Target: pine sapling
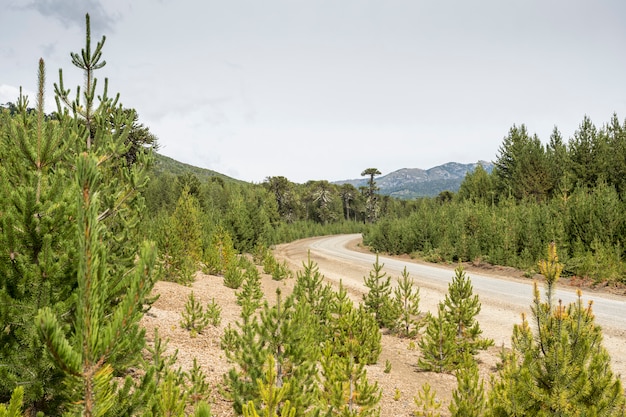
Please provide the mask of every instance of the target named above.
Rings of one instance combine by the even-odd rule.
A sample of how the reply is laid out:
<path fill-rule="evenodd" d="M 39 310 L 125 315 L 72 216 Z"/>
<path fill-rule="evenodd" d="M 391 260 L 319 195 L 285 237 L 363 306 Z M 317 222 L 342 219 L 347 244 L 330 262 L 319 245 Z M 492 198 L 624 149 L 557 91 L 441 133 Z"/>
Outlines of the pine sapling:
<path fill-rule="evenodd" d="M 469 359 L 465 361 L 468 365 L 463 366 L 456 370 L 455 374 L 457 381 L 457 386 L 453 393 L 453 397 L 449 407 L 450 412 L 452 417 L 483 417 L 486 405 L 484 385 L 484 381 L 480 379 L 477 366 L 473 360 Z"/>
<path fill-rule="evenodd" d="M 419 287 L 414 286 L 414 280 L 410 278 L 406 267 L 403 270 L 401 279 L 398 280 L 398 284 L 394 291 L 395 301 L 400 309 L 400 316 L 397 322 L 396 330 L 401 337 L 415 337 L 417 334 L 421 325 L 419 305 L 420 300 Z"/>
<path fill-rule="evenodd" d="M 209 325 L 209 319 L 205 314 L 202 306 L 200 302 L 196 300 L 193 290 L 188 297 L 188 299 L 185 305 L 185 310 L 181 313 L 182 317 L 182 321 L 180 323 L 181 327 L 191 332 L 192 337 L 198 334 L 201 334 L 203 330 Z"/>
<path fill-rule="evenodd" d="M 259 273 L 255 266 L 246 269 L 244 280 L 241 290 L 237 294 L 237 304 L 244 308 L 242 314 L 246 315 L 250 315 L 262 305 L 262 300 L 264 295 L 261 286 L 261 281 Z"/>
<path fill-rule="evenodd" d="M 422 356 L 418 362 L 418 367 L 423 370 L 439 372 L 450 372 L 454 369 L 460 358 L 455 340 L 456 327 L 445 318 L 444 304 L 440 302 L 437 315 L 428 314 L 426 320 L 427 323 L 425 333 L 418 343 L 421 350 Z"/>
<path fill-rule="evenodd" d="M 621 380 L 611 369 L 611 358 L 602 343 L 602 330 L 596 325 L 591 302 L 585 304 L 582 299 L 582 291 L 578 291 L 576 301 L 566 305 L 560 300 L 555 303 L 552 297 L 563 266 L 559 263 L 555 245 L 551 244 L 548 249 L 548 259 L 539 263 L 540 272 L 546 276 L 546 298 L 542 300 L 537 282 L 534 286 L 534 298 L 531 308 L 534 324 L 534 329 L 523 314 L 522 323 L 514 326 L 511 352 L 504 356 L 498 379 L 494 378 L 489 396 L 488 406 L 492 415 L 573 415 L 572 410 L 581 415 L 623 416 L 625 404 Z"/>
<path fill-rule="evenodd" d="M 400 307 L 392 295 L 391 279 L 383 270 L 384 264 L 379 263 L 379 258 L 377 253 L 375 262 L 372 269 L 369 273 L 369 277 L 364 277 L 364 283 L 369 289 L 368 293 L 363 296 L 365 308 L 374 315 L 379 326 L 391 329 L 395 328 L 397 320 L 400 316 Z"/>
<path fill-rule="evenodd" d="M 228 265 L 224 274 L 224 279 L 223 277 L 224 285 L 228 288 L 235 289 L 239 289 L 244 281 L 245 276 L 243 271 L 239 267 L 236 262 L 232 262 L 228 264 Z"/>
<path fill-rule="evenodd" d="M 208 323 L 214 327 L 218 327 L 221 322 L 221 317 L 222 309 L 220 305 L 216 303 L 213 297 L 211 302 L 207 304 L 205 315 Z"/>
<path fill-rule="evenodd" d="M 458 266 L 455 270 L 455 276 L 448 287 L 448 292 L 443 302 L 446 320 L 455 326 L 455 337 L 459 352 L 460 359 L 466 351 L 473 355 L 479 350 L 484 350 L 493 345 L 493 339 L 485 339 L 481 337 L 482 331 L 476 318 L 481 309 L 481 305 L 478 295 L 473 294 L 473 287 L 470 279 L 463 270 L 462 266 Z"/>
<path fill-rule="evenodd" d="M 413 414 L 417 417 L 441 417 L 441 414 L 439 410 L 441 407 L 441 403 L 437 400 L 435 391 L 431 391 L 431 387 L 428 383 L 424 383 L 421 389 L 414 398 L 414 401 L 416 408 Z"/>
<path fill-rule="evenodd" d="M 206 379 L 206 375 L 199 366 L 195 357 L 194 358 L 192 367 L 185 375 L 188 396 L 191 403 L 196 404 L 202 401 L 208 400 L 210 389 L 210 387 Z"/>
<path fill-rule="evenodd" d="M 289 383 L 281 383 L 277 374 L 275 361 L 272 355 L 268 355 L 263 379 L 259 378 L 257 382 L 259 393 L 259 402 L 263 417 L 295 417 L 296 413 L 296 409 L 291 407 L 289 400 L 286 397 L 290 389 Z M 242 410 L 245 417 L 252 417 L 259 416 L 254 401 L 249 401 L 248 404 L 244 405 Z"/>
<path fill-rule="evenodd" d="M 327 343 L 322 356 L 321 363 L 323 378 L 322 402 L 328 410 L 339 415 L 366 417 L 380 416 L 380 409 L 378 405 L 382 394 L 377 382 L 370 383 L 368 379 L 364 364 L 355 361 L 355 353 L 341 356 L 335 354 L 331 345 Z"/>

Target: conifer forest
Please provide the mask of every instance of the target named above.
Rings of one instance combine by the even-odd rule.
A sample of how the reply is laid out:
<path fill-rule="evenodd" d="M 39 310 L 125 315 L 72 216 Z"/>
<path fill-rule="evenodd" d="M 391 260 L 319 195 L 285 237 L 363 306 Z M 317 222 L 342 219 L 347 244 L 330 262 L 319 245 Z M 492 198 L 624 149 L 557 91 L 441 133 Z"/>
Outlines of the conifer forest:
<path fill-rule="evenodd" d="M 307 416 L 391 416 L 382 405 L 388 392 L 368 372 L 377 364 L 388 375 L 397 371 L 383 355 L 383 337 L 396 338 L 417 353 L 410 372 L 452 377 L 446 403 L 427 381 L 408 393 L 395 389 L 394 402 L 407 395 L 412 400 L 406 416 L 625 416 L 626 404 L 621 376 L 614 372 L 588 297 L 579 290 L 576 301 L 567 305 L 553 295 L 565 277 L 590 286 L 626 289 L 626 123 L 615 114 L 598 127 L 586 116 L 572 138 L 563 138 L 557 128 L 543 141 L 522 125 L 514 125 L 504 136 L 491 173 L 479 167 L 466 176 L 459 190 L 409 201 L 380 195 L 375 180 L 379 169 L 364 166 L 365 188 L 319 180 L 298 184 L 284 177 L 269 177 L 259 184 L 245 183 L 214 172 L 206 175 L 158 155 L 158 140 L 141 121 L 138 110 L 124 107 L 122 93 L 109 91 L 109 81 L 98 79 L 98 70 L 105 66 L 106 38 L 92 40 L 88 14 L 83 50 L 69 54 L 70 69 L 83 75 L 84 86 L 66 86 L 62 70 L 51 84 L 44 60 L 32 72 L 38 83 L 36 98 L 22 95 L 0 107 L 0 416 Z M 398 277 L 389 275 L 378 257 L 362 281 L 364 293 L 327 282 L 311 257 L 297 269 L 275 256 L 274 246 L 304 238 L 361 232 L 364 247 L 375 253 L 455 266 L 445 297 L 430 312 L 420 306 L 421 289 L 406 269 Z M 154 286 L 163 282 L 190 290 L 199 273 L 213 277 L 236 299 L 237 317 L 224 325 L 227 312 L 221 298 L 188 290 L 177 327 L 197 341 L 211 329 L 221 329 L 213 344 L 229 366 L 217 385 L 206 380 L 209 370 L 194 359 L 191 366 L 182 367 L 157 330 L 149 331 L 141 324 L 160 297 Z M 480 321 L 481 299 L 474 292 L 466 264 L 514 267 L 530 277 L 541 275 L 528 299 L 529 310 L 510 331 L 510 349 L 484 336 Z M 479 372 L 481 351 L 498 349 L 500 360 L 487 379 Z M 43 97 L 52 84 L 56 109 L 46 114 Z M 263 291 L 262 279 L 283 283 L 270 293 Z M 218 411 L 218 405 L 227 404 L 228 414 Z"/>

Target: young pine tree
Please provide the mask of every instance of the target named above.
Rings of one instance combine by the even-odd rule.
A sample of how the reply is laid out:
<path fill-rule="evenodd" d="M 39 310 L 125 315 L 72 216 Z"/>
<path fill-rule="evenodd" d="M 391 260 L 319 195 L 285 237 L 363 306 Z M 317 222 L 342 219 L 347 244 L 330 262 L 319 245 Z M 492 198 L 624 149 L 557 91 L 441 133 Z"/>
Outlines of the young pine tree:
<path fill-rule="evenodd" d="M 251 316 L 262 304 L 261 299 L 262 301 L 264 295 L 261 288 L 261 281 L 259 273 L 255 266 L 253 264 L 245 270 L 244 281 L 241 290 L 237 294 L 237 304 L 241 306 L 243 310 L 242 313 L 243 316 Z"/>
<path fill-rule="evenodd" d="M 175 242 L 172 252 L 168 254 L 172 259 L 174 280 L 179 283 L 188 284 L 193 282 L 194 275 L 198 267 L 202 252 L 201 228 L 200 223 L 200 205 L 194 196 L 190 194 L 187 188 L 184 188 L 177 202 L 175 210 L 171 217 L 169 222 L 171 229 L 168 238 Z"/>
<path fill-rule="evenodd" d="M 612 372 L 609 354 L 603 346 L 601 328 L 595 324 L 591 303 L 584 305 L 580 290 L 576 302 L 565 306 L 560 300 L 557 304 L 552 299 L 556 285 L 563 267 L 558 261 L 556 247 L 553 242 L 548 249 L 548 259 L 539 263 L 540 270 L 546 279 L 546 298 L 542 301 L 536 282 L 534 292 L 534 300 L 531 308 L 534 321 L 533 330 L 523 315 L 522 324 L 514 326 L 511 353 L 504 355 L 502 367 L 497 378 L 493 378 L 488 403 L 488 416 L 532 415 L 537 416 L 623 416 L 625 412 L 624 396 L 620 378 Z"/>
<path fill-rule="evenodd" d="M 335 298 L 331 312 L 331 318 L 328 325 L 332 340 L 333 354 L 340 356 L 353 356 L 356 363 L 372 364 L 376 363 L 382 350 L 380 330 L 374 316 L 361 303 L 356 308 L 340 281 L 339 291 L 335 294 Z"/>
<path fill-rule="evenodd" d="M 41 309 L 35 321 L 48 352 L 59 369 L 64 373 L 69 395 L 76 410 L 86 416 L 115 415 L 116 395 L 116 385 L 113 380 L 114 372 L 125 372 L 128 367 L 139 364 L 140 355 L 145 343 L 144 333 L 138 323 L 143 314 L 144 303 L 152 287 L 152 269 L 155 259 L 155 252 L 152 246 L 144 245 L 134 268 L 122 277 L 111 275 L 112 270 L 108 267 L 107 248 L 102 240 L 104 227 L 98 215 L 101 209 L 99 194 L 102 182 L 101 173 L 98 168 L 98 158 L 83 152 L 76 160 L 76 177 L 78 196 L 76 219 L 77 225 L 77 274 L 76 313 L 75 324 L 71 335 L 67 336 L 61 323 L 52 309 L 48 307 Z M 107 283 L 113 280 L 122 280 L 127 293 L 111 307 L 111 293 Z"/>
<path fill-rule="evenodd" d="M 414 401 L 416 408 L 413 413 L 414 416 L 419 417 L 441 417 L 440 409 L 442 404 L 436 399 L 436 393 L 432 389 L 430 385 L 427 382 L 423 384 L 421 389 L 414 398 Z"/>
<path fill-rule="evenodd" d="M 391 278 L 386 273 L 382 271 L 384 264 L 379 263 L 379 258 L 377 253 L 375 262 L 373 268 L 370 272 L 368 277 L 364 277 L 364 283 L 369 289 L 368 293 L 364 295 L 364 304 L 367 310 L 374 315 L 379 326 L 393 329 L 400 314 L 400 308 L 397 304 L 392 296 Z"/>
<path fill-rule="evenodd" d="M 420 300 L 419 287 L 415 287 L 413 279 L 409 277 L 409 273 L 405 267 L 402 273 L 402 278 L 398 280 L 398 285 L 394 290 L 395 303 L 400 307 L 400 315 L 395 330 L 401 337 L 415 337 L 417 334 L 421 325 L 419 317 L 420 316 L 419 303 Z"/>
<path fill-rule="evenodd" d="M 444 307 L 445 319 L 456 327 L 456 343 L 458 347 L 460 356 L 467 352 L 473 355 L 479 350 L 483 350 L 493 345 L 493 340 L 480 338 L 482 331 L 476 318 L 481 309 L 481 306 L 478 295 L 473 294 L 473 289 L 470 278 L 466 274 L 462 267 L 461 265 L 455 269 L 455 276 L 448 287 L 448 292 L 443 302 Z"/>
<path fill-rule="evenodd" d="M 283 300 L 279 290 L 277 293 L 277 303 L 271 307 L 266 303 L 258 316 L 242 316 L 242 322 L 237 323 L 238 330 L 228 326 L 222 340 L 222 347 L 227 358 L 236 365 L 225 376 L 225 382 L 229 389 L 229 396 L 234 400 L 233 405 L 236 412 L 241 414 L 244 405 L 251 401 L 258 405 L 260 399 L 257 381 L 263 377 L 264 364 L 268 355 L 273 356 L 276 369 L 276 384 L 279 388 L 288 382 L 290 386 L 285 395 L 285 399 L 289 401 L 299 414 L 308 408 L 317 398 L 317 361 L 320 355 L 316 332 L 317 326 L 308 306 L 303 303 L 294 303 L 290 296 Z"/>
<path fill-rule="evenodd" d="M 205 328 L 209 325 L 209 317 L 207 317 L 200 302 L 196 300 L 193 290 L 188 297 L 188 299 L 185 305 L 185 309 L 181 314 L 182 319 L 180 323 L 181 327 L 191 332 L 192 337 L 202 333 Z"/>
<path fill-rule="evenodd" d="M 324 283 L 324 277 L 319 271 L 319 267 L 310 259 L 310 252 L 307 261 L 303 263 L 303 270 L 296 273 L 296 282 L 294 286 L 293 293 L 296 302 L 300 303 L 304 303 L 310 306 L 312 313 L 317 319 L 320 327 L 318 331 L 320 343 L 324 342 L 329 335 L 329 323 L 335 297 L 335 294 L 329 284 Z"/>
<path fill-rule="evenodd" d="M 453 397 L 449 406 L 449 410 L 452 417 L 483 417 L 486 406 L 484 383 L 482 379 L 480 379 L 477 366 L 470 358 L 463 362 L 468 366 L 463 366 L 456 370 L 455 374 L 457 381 L 457 386 L 453 393 Z"/>
<path fill-rule="evenodd" d="M 278 381 L 275 361 L 273 355 L 268 355 L 265 370 L 264 378 L 257 381 L 260 399 L 261 416 L 266 417 L 295 417 L 297 410 L 291 406 L 290 401 L 284 399 L 290 388 L 289 382 L 278 386 Z M 260 417 L 257 411 L 254 401 L 249 401 L 248 404 L 243 405 L 243 413 L 244 417 Z"/>
<path fill-rule="evenodd" d="M 323 381 L 323 386 L 320 403 L 322 411 L 334 416 L 351 417 L 378 417 L 380 413 L 379 403 L 382 393 L 377 383 L 372 384 L 368 381 L 364 363 L 355 362 L 356 352 L 340 356 L 334 353 L 335 349 L 328 342 L 322 354 L 321 362 Z M 350 341 L 346 347 L 348 351 L 357 347 L 357 341 Z"/>
<path fill-rule="evenodd" d="M 13 117 L 7 112 L 0 112 L 0 215 L 0 317 L 3 329 L 0 333 L 0 402 L 7 401 L 18 384 L 24 387 L 23 399 L 26 407 L 35 410 L 54 410 L 63 397 L 58 381 L 62 374 L 53 366 L 49 357 L 41 354 L 42 345 L 33 322 L 39 309 L 47 306 L 59 314 L 70 312 L 76 280 L 71 278 L 75 270 L 75 254 L 73 212 L 75 185 L 71 182 L 69 157 L 72 143 L 76 141 L 77 133 L 65 119 L 58 121 L 48 120 L 44 113 L 45 67 L 42 59 L 39 63 L 37 102 L 35 112 L 27 112 L 28 99 L 21 95 L 17 102 L 17 112 Z"/>
<path fill-rule="evenodd" d="M 456 329 L 455 325 L 446 319 L 445 310 L 443 303 L 439 303 L 437 315 L 428 312 L 426 319 L 426 326 L 425 333 L 419 341 L 418 345 L 421 351 L 422 355 L 418 362 L 418 367 L 423 370 L 439 372 L 440 373 L 453 371 L 460 360 L 459 351 L 456 342 Z"/>
<path fill-rule="evenodd" d="M 62 75 L 55 89 L 57 112 L 52 119 L 44 115 L 43 106 L 45 70 L 41 60 L 40 67 L 37 110 L 30 115 L 22 110 L 10 121 L 2 114 L 0 157 L 0 246 L 6 250 L 6 256 L 0 256 L 0 320 L 9 324 L 0 335 L 0 355 L 8 366 L 0 366 L 0 397 L 4 397 L 6 388 L 18 381 L 26 385 L 25 398 L 27 408 L 33 412 L 43 410 L 50 414 L 59 414 L 66 397 L 75 397 L 75 391 L 61 383 L 68 370 L 53 365 L 52 356 L 44 354 L 35 319 L 40 309 L 45 308 L 45 317 L 58 317 L 56 340 L 80 333 L 78 321 L 80 282 L 85 255 L 83 242 L 89 239 L 77 233 L 78 214 L 85 215 L 85 199 L 92 201 L 98 210 L 90 224 L 97 224 L 99 243 L 105 246 L 107 264 L 92 266 L 107 276 L 99 285 L 103 298 L 92 311 L 106 312 L 108 326 L 113 324 L 114 310 L 123 303 L 135 271 L 139 267 L 137 254 L 140 243 L 139 222 L 143 213 L 143 201 L 138 194 L 146 183 L 145 169 L 150 160 L 143 155 L 130 165 L 125 157 L 134 112 L 123 111 L 117 100 L 108 97 L 106 79 L 102 93 L 97 94 L 95 72 L 106 64 L 101 59 L 104 38 L 92 50 L 88 17 L 86 47 L 79 53 L 71 54 L 73 64 L 83 71 L 85 82 L 83 94 L 76 94 L 76 100 L 69 100 L 70 91 L 64 89 Z M 142 343 L 135 344 L 134 333 L 130 330 L 128 342 L 122 337 L 118 347 L 106 357 L 109 367 L 118 373 L 139 358 Z M 135 304 L 142 309 L 147 299 L 140 295 Z M 129 326 L 133 327 L 135 309 L 128 312 Z M 148 279 L 139 292 L 149 291 L 152 283 Z M 100 376 L 106 381 L 107 368 L 102 366 Z M 78 162 L 85 171 L 78 180 Z M 21 99 L 18 108 L 26 109 L 26 101 Z M 93 189 L 98 189 L 98 196 L 91 200 Z M 96 168 L 90 167 L 95 158 Z"/>

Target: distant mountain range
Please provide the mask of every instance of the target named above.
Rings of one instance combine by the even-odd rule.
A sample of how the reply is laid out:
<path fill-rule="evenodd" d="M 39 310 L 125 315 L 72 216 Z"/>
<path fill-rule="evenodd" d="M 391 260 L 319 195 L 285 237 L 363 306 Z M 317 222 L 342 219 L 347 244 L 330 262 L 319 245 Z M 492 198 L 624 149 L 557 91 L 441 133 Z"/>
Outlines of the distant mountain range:
<path fill-rule="evenodd" d="M 466 164 L 451 162 L 425 170 L 417 168 L 405 168 L 374 178 L 379 189 L 379 194 L 388 195 L 401 199 L 412 199 L 418 197 L 433 197 L 446 190 L 457 192 L 467 172 L 471 172 L 480 164 L 487 172 L 491 172 L 493 168 L 493 163 L 485 161 L 477 161 L 479 162 Z M 157 173 L 168 172 L 175 176 L 188 173 L 192 174 L 202 181 L 206 181 L 210 177 L 220 177 L 224 180 L 242 183 L 245 182 L 227 176 L 214 171 L 185 164 L 163 155 L 156 153 L 156 159 L 154 168 Z M 358 188 L 367 185 L 368 177 L 332 182 L 339 185 L 349 183 Z"/>
<path fill-rule="evenodd" d="M 401 199 L 412 199 L 418 197 L 430 197 L 438 195 L 440 192 L 448 190 L 454 192 L 458 190 L 466 174 L 473 171 L 480 164 L 487 172 L 491 172 L 493 168 L 493 163 L 485 161 L 477 161 L 479 162 L 466 164 L 451 162 L 425 170 L 417 168 L 404 168 L 379 177 L 375 177 L 376 184 L 379 188 L 379 193 Z M 368 177 L 332 182 L 339 185 L 347 183 L 351 184 L 358 188 L 367 185 Z"/>

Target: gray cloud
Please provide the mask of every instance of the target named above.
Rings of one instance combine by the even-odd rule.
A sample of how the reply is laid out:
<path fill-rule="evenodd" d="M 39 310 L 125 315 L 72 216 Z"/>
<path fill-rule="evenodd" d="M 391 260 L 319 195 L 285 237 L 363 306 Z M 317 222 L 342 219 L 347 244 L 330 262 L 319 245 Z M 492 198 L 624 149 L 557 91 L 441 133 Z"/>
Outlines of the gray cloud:
<path fill-rule="evenodd" d="M 30 9 L 35 10 L 44 16 L 56 19 L 67 28 L 74 26 L 84 29 L 86 13 L 90 14 L 90 20 L 92 33 L 98 37 L 102 34 L 110 33 L 114 31 L 116 21 L 118 16 L 106 10 L 98 0 L 36 0 L 20 8 L 25 9 Z"/>

